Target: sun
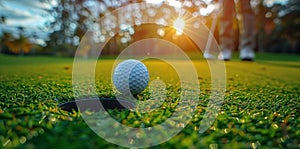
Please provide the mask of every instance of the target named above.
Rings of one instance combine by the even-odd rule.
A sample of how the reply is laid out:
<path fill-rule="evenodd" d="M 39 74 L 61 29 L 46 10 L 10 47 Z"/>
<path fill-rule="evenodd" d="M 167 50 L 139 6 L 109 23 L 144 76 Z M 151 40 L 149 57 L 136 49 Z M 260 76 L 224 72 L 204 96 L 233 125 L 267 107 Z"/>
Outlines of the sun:
<path fill-rule="evenodd" d="M 178 19 L 174 20 L 173 25 L 176 30 L 176 34 L 178 35 L 182 35 L 185 24 L 185 21 L 181 18 L 176 18 Z"/>

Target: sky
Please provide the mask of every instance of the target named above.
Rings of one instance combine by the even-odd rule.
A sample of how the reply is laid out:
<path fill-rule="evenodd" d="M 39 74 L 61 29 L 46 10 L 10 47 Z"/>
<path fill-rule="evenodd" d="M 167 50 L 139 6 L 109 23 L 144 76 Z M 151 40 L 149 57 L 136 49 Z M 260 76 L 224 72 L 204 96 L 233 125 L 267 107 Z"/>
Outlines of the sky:
<path fill-rule="evenodd" d="M 47 33 L 46 33 L 39 28 L 41 28 L 45 27 L 45 23 L 54 20 L 47 11 L 51 9 L 52 7 L 57 5 L 57 4 L 56 0 L 49 0 L 49 2 L 42 2 L 38 0 L 1 0 L 0 3 L 0 16 L 4 16 L 6 18 L 5 20 L 5 24 L 0 24 L 0 35 L 4 32 L 9 32 L 16 36 L 19 32 L 18 27 L 24 27 L 24 35 L 29 36 L 35 34 L 40 38 L 44 39 L 47 37 Z M 40 44 L 44 44 L 42 40 L 40 40 L 34 42 L 37 42 Z"/>
<path fill-rule="evenodd" d="M 288 0 L 263 0 L 266 2 L 264 2 L 266 6 L 270 7 L 275 3 L 277 3 L 286 4 Z"/>
<path fill-rule="evenodd" d="M 4 31 L 8 32 L 12 32 L 16 37 L 19 33 L 18 27 L 24 27 L 24 31 L 23 34 L 29 36 L 35 34 L 40 38 L 33 42 L 36 42 L 40 44 L 44 44 L 44 41 L 41 39 L 46 39 L 49 34 L 39 28 L 44 28 L 46 22 L 52 21 L 55 19 L 46 11 L 51 9 L 53 6 L 57 6 L 57 0 L 0 0 L 0 16 L 5 16 L 6 20 L 5 24 L 0 24 L 0 36 Z M 265 5 L 270 6 L 276 3 L 280 3 L 284 4 L 288 0 L 265 0 Z M 211 0 L 202 0 L 205 1 L 213 1 Z M 151 0 L 154 1 L 156 0 Z"/>

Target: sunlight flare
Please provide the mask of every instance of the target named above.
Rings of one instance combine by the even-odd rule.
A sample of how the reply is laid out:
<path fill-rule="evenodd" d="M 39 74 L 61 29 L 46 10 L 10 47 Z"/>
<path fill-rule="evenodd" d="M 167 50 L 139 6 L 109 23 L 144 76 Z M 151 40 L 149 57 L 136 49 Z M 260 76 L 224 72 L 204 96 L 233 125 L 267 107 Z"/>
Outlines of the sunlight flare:
<path fill-rule="evenodd" d="M 185 26 L 185 22 L 182 18 L 178 18 L 174 21 L 173 25 L 176 30 L 176 34 L 178 35 L 182 35 L 184 26 Z"/>

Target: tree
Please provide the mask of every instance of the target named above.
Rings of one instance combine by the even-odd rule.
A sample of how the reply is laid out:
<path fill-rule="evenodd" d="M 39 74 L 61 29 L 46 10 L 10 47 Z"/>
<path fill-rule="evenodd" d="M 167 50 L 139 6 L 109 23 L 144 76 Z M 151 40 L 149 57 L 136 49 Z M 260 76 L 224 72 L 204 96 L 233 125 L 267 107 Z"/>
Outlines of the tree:
<path fill-rule="evenodd" d="M 75 50 L 83 36 L 89 28 L 94 30 L 95 25 L 100 25 L 95 21 L 100 17 L 112 10 L 130 2 L 126 1 L 112 1 L 104 0 L 106 1 L 92 0 L 58 0 L 59 4 L 50 11 L 55 20 L 54 22 L 48 24 L 48 29 L 51 33 L 47 42 L 47 46 L 50 51 L 64 53 L 70 55 L 74 54 Z M 273 48 L 280 52 L 280 45 L 276 44 L 278 39 L 281 42 L 287 41 L 289 44 L 293 45 L 294 51 L 297 47 L 299 38 L 298 34 L 290 34 L 299 29 L 297 22 L 297 17 L 298 13 L 293 13 L 297 10 L 300 10 L 299 7 L 294 7 L 299 5 L 299 0 L 290 0 L 286 6 L 280 4 L 266 5 L 267 0 L 253 0 L 256 4 L 255 10 L 257 15 L 258 25 L 257 23 L 258 33 L 258 49 L 263 52 L 274 51 Z M 109 44 L 105 47 L 107 54 L 115 54 L 117 50 L 115 44 L 120 44 L 118 37 L 112 39 Z M 201 6 L 195 4 L 185 8 L 192 13 L 197 12 L 205 3 L 200 2 Z M 208 26 L 210 26 L 210 22 L 211 16 L 209 15 L 205 17 Z M 106 26 L 101 26 L 99 30 L 100 34 L 106 34 L 101 32 Z M 290 15 L 283 15 L 291 17 L 281 17 L 283 12 Z M 86 52 L 91 54 L 94 52 L 86 50 Z M 109 35 L 109 30 L 105 32 Z M 281 24 L 277 22 L 280 20 Z M 122 46 L 117 46 L 117 48 L 121 47 Z M 94 7 L 98 7 L 95 10 Z M 100 11 L 99 9 L 104 9 Z"/>
<path fill-rule="evenodd" d="M 266 46 L 266 41 L 267 43 L 269 39 L 268 36 L 270 36 L 273 31 L 275 27 L 275 25 L 274 21 L 278 16 L 279 7 L 281 7 L 282 6 L 278 4 L 271 6 L 273 7 L 268 7 L 264 5 L 264 1 L 262 0 L 257 0 L 256 2 L 257 4 L 255 8 L 256 17 L 257 21 L 257 28 L 258 32 L 257 36 L 258 40 L 257 45 L 259 51 L 261 52 L 265 52 L 267 51 L 269 46 Z"/>
<path fill-rule="evenodd" d="M 33 46 L 35 45 L 31 43 L 28 38 L 22 35 L 17 39 L 12 39 L 11 36 L 8 34 L 9 37 L 6 37 L 5 44 L 9 49 L 12 53 L 21 55 L 28 54 Z"/>
<path fill-rule="evenodd" d="M 55 19 L 55 21 L 49 24 L 48 25 L 48 29 L 52 32 L 49 37 L 50 40 L 47 41 L 47 47 L 51 49 L 59 47 L 62 48 L 57 50 L 70 50 L 64 48 L 73 48 L 74 51 L 76 45 L 77 47 L 81 38 L 84 34 L 87 31 L 88 27 L 92 21 L 90 15 L 91 17 L 91 12 L 84 4 L 85 0 L 58 0 L 59 4 L 57 7 L 53 8 L 50 12 Z"/>
<path fill-rule="evenodd" d="M 282 9 L 279 16 L 280 20 L 280 26 L 278 29 L 278 34 L 277 34 L 280 38 L 288 43 L 288 45 L 284 50 L 284 52 L 300 53 L 300 17 L 299 19 L 300 11 L 300 1 L 298 0 L 290 0 Z"/>
<path fill-rule="evenodd" d="M 0 44 L 1 42 L 0 52 L 3 53 L 8 53 L 9 51 L 8 46 L 7 48 L 6 42 L 7 42 L 12 39 L 12 35 L 11 34 L 7 32 L 3 32 L 1 37 Z"/>
<path fill-rule="evenodd" d="M 123 4 L 127 4 L 127 1 L 111 1 L 107 0 L 103 1 L 87 0 L 58 0 L 59 5 L 51 10 L 50 12 L 55 19 L 55 21 L 48 24 L 48 28 L 51 32 L 49 39 L 47 42 L 47 49 L 55 49 L 60 48 L 57 50 L 63 52 L 72 50 L 71 51 L 75 52 L 76 46 L 78 46 L 80 41 L 85 33 L 90 29 L 100 32 L 100 28 L 96 29 L 94 27 L 98 25 L 97 22 L 98 18 L 104 15 L 109 11 L 113 11 L 115 9 L 119 7 Z M 107 46 L 106 48 L 112 49 L 117 42 L 115 39 L 109 42 L 111 46 Z M 114 51 L 109 50 L 109 53 L 114 53 Z"/>
<path fill-rule="evenodd" d="M 36 36 L 28 35 L 25 36 L 24 31 L 29 28 L 25 27 L 27 26 L 20 26 L 18 27 L 13 27 L 14 29 L 14 31 L 10 30 L 7 30 L 4 28 L 0 31 L 2 36 L 1 35 L 0 42 L 0 53 L 16 54 L 23 55 L 29 53 L 30 51 L 35 45 L 30 39 L 34 38 L 38 38 Z M 8 26 L 10 24 L 6 24 L 8 19 L 12 19 L 8 17 L 10 16 L 8 15 L 6 16 L 2 15 L 4 16 L 0 16 L 0 24 Z M 0 3 L 0 7 L 5 8 L 6 6 L 1 0 Z M 40 0 L 41 2 L 47 0 Z"/>
<path fill-rule="evenodd" d="M 4 46 L 4 42 L 5 38 L 4 37 L 5 33 L 4 32 L 2 38 L 1 36 L 0 45 L 0 53 L 2 53 Z M 0 24 L 4 24 L 6 21 L 6 17 L 5 16 L 1 16 Z M 1 7 L 1 2 L 0 5 Z"/>
<path fill-rule="evenodd" d="M 1 43 L 2 47 L 1 48 L 1 52 L 3 51 L 3 53 L 10 53 L 22 55 L 27 54 L 31 51 L 30 50 L 34 47 L 34 43 L 33 45 L 27 36 L 26 38 L 22 33 L 24 29 L 23 27 L 19 27 L 20 34 L 18 38 L 14 37 L 11 33 L 5 32 L 3 34 L 1 38 Z M 4 50 L 2 50 L 3 48 Z"/>

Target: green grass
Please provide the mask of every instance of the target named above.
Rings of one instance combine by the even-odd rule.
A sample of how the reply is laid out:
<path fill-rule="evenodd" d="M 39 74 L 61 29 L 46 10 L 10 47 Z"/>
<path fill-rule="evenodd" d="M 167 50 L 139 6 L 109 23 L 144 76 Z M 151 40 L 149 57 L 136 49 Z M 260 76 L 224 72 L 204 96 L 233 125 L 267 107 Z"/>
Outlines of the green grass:
<path fill-rule="evenodd" d="M 300 55 L 292 55 L 259 53 L 255 62 L 241 62 L 236 59 L 226 63 L 227 73 L 227 89 L 224 103 L 219 114 L 212 127 L 202 134 L 198 134 L 198 128 L 205 111 L 210 91 L 210 73 L 206 61 L 202 60 L 193 62 L 197 70 L 201 90 L 199 100 L 199 105 L 190 123 L 176 136 L 167 142 L 152 148 L 207 148 L 211 147 L 226 148 L 252 148 L 256 147 L 265 148 L 300 148 Z M 0 55 L 0 148 L 121 148 L 109 143 L 95 134 L 85 123 L 78 113 L 68 113 L 59 109 L 57 101 L 64 102 L 74 100 L 72 86 L 72 70 L 73 60 L 69 58 L 39 57 L 20 57 Z M 117 120 L 124 124 L 136 127 L 141 125 L 140 121 L 144 121 L 146 126 L 151 126 L 164 120 L 172 110 L 172 103 L 161 110 L 143 115 L 140 119 L 135 113 L 127 111 L 109 111 Z M 178 79 L 171 67 L 161 62 L 155 61 L 146 61 L 152 79 L 159 77 L 166 81 L 168 98 L 176 101 Z M 96 69 L 97 92 L 100 97 L 113 97 L 113 94 L 109 76 L 114 61 L 109 59 L 100 60 Z M 145 90 L 139 97 L 140 101 L 149 98 L 149 90 Z M 161 111 L 167 115 L 160 115 Z"/>

